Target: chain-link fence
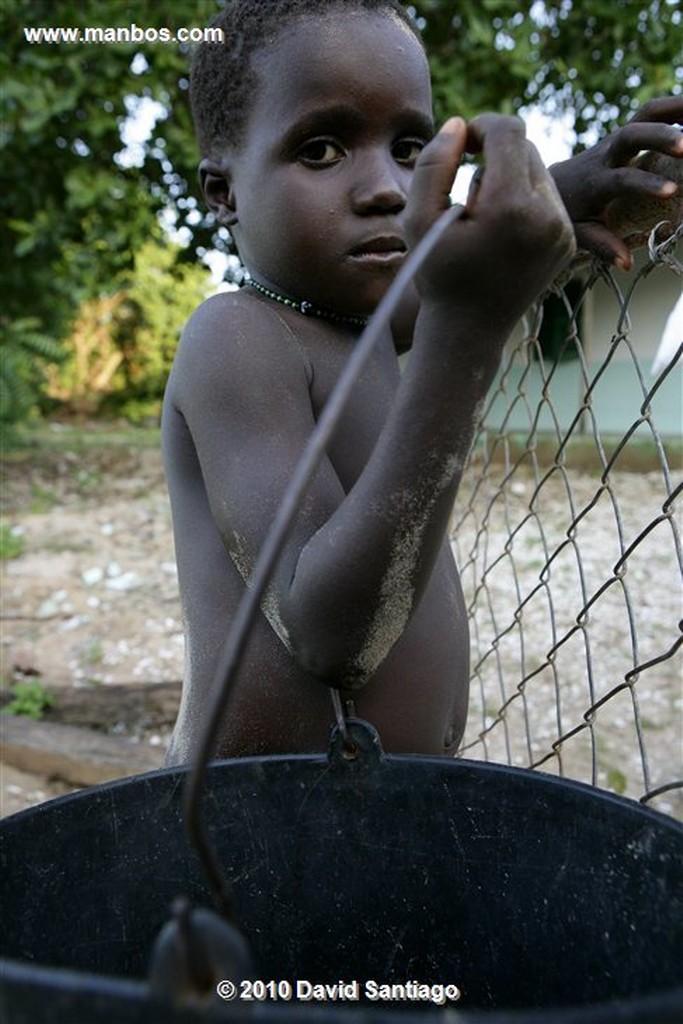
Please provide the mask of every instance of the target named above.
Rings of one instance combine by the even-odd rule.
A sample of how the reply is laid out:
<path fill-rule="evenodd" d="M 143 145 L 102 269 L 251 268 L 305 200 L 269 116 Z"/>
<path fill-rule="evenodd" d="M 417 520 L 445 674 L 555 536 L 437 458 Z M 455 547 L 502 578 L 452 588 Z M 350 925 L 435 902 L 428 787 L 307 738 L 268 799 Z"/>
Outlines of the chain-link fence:
<path fill-rule="evenodd" d="M 472 642 L 471 705 L 462 756 L 532 767 L 593 784 L 643 801 L 665 813 L 683 815 L 681 652 L 681 572 L 683 567 L 676 499 L 681 497 L 681 331 L 671 346 L 672 310 L 680 296 L 681 265 L 675 257 L 682 228 L 671 239 L 650 245 L 630 276 L 592 269 L 570 281 L 529 318 L 524 332 L 509 345 L 497 385 L 492 389 L 455 510 L 452 536 L 468 604 Z"/>

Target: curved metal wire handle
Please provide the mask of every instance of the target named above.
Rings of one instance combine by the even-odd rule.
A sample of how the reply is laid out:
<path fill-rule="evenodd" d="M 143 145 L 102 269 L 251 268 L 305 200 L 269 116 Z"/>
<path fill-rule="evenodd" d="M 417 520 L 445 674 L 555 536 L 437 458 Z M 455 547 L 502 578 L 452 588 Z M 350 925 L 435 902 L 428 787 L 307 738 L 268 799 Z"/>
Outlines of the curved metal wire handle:
<path fill-rule="evenodd" d="M 397 306 L 405 288 L 448 227 L 463 214 L 464 207 L 454 205 L 442 214 L 410 254 L 374 313 L 351 354 L 309 440 L 282 499 L 275 517 L 258 555 L 249 584 L 237 609 L 216 670 L 203 730 L 198 741 L 183 796 L 184 813 L 188 836 L 198 856 L 219 910 L 229 920 L 234 920 L 235 915 L 228 884 L 202 821 L 200 800 L 206 773 L 229 700 L 234 679 L 241 662 L 250 631 L 265 591 L 303 496 L 324 454 L 355 384 Z"/>

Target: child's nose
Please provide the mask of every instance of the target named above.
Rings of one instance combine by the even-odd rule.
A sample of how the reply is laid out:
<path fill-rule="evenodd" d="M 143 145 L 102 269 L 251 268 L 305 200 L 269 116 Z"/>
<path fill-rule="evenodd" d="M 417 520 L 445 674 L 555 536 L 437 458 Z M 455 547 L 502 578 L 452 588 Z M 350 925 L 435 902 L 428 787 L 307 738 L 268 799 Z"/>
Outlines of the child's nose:
<path fill-rule="evenodd" d="M 398 164 L 390 153 L 376 153 L 365 154 L 363 159 L 358 161 L 358 170 L 353 189 L 353 198 L 354 212 L 362 214 L 377 212 L 400 212 L 405 207 L 408 187 L 408 176 L 405 168 Z"/>

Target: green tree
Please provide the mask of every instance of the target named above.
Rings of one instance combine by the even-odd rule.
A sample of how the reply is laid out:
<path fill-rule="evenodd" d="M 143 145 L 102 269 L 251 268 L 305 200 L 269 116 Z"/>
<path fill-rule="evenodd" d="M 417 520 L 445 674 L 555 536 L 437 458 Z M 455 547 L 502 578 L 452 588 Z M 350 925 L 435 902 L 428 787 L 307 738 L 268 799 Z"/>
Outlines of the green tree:
<path fill-rule="evenodd" d="M 44 367 L 46 362 L 59 363 L 63 356 L 62 348 L 40 330 L 40 320 L 34 316 L 19 317 L 13 320 L 5 316 L 0 316 L 0 425 L 17 422 L 23 418 L 33 406 L 37 394 L 43 387 L 45 378 Z"/>
<path fill-rule="evenodd" d="M 23 29 L 40 26 L 112 26 L 178 27 L 200 25 L 216 7 L 210 0 L 105 0 L 16 0 L 1 6 L 0 23 L 3 46 L 0 56 L 2 127 L 0 150 L 5 187 L 0 191 L 0 239 L 4 251 L 14 255 L 2 271 L 2 306 L 7 315 L 23 315 L 27 310 L 39 317 L 47 331 L 57 337 L 82 299 L 110 286 L 133 266 L 134 253 L 150 234 L 160 213 L 170 207 L 173 219 L 194 207 L 197 198 L 188 196 L 187 180 L 195 174 L 196 155 L 187 103 L 187 46 L 138 43 L 29 45 Z M 141 100 L 160 102 L 163 112 L 151 139 L 141 150 L 140 166 L 127 166 L 122 160 L 121 126 Z"/>
<path fill-rule="evenodd" d="M 208 294 L 210 283 L 208 271 L 203 266 L 179 261 L 180 248 L 167 242 L 149 240 L 135 253 L 129 286 L 111 294 L 102 294 L 83 300 L 63 346 L 63 359 L 47 373 L 46 395 L 74 414 L 93 416 L 105 407 L 123 412 L 131 418 L 157 414 L 182 326 L 193 311 Z"/>
<path fill-rule="evenodd" d="M 209 273 L 203 266 L 181 262 L 179 246 L 147 242 L 136 252 L 134 276 L 127 291 L 118 324 L 116 340 L 123 355 L 122 369 L 125 384 L 118 401 L 133 402 L 143 408 L 156 405 L 163 395 L 181 329 L 193 311 L 207 296 L 210 286 Z"/>
<path fill-rule="evenodd" d="M 579 146 L 623 123 L 628 114 L 652 97 L 678 93 L 683 89 L 683 23 L 680 0 L 552 0 L 521 3 L 511 0 L 417 0 L 412 5 L 421 23 L 431 65 L 437 118 L 441 120 L 456 112 L 468 117 L 489 109 L 511 114 L 528 105 L 538 105 L 551 115 L 573 112 Z"/>
<path fill-rule="evenodd" d="M 198 200 L 187 185 L 195 179 L 197 156 L 186 98 L 188 47 L 136 42 L 90 45 L 69 43 L 30 45 L 23 30 L 38 27 L 142 26 L 146 29 L 203 26 L 216 10 L 215 0 L 4 0 L 0 6 L 0 99 L 2 115 L 0 123 L 0 244 L 5 255 L 0 282 L 0 301 L 7 326 L 1 335 L 4 402 L 0 414 L 14 420 L 28 409 L 41 377 L 35 361 L 56 356 L 55 344 L 69 335 L 70 327 L 84 302 L 125 289 L 132 281 L 136 254 L 147 239 L 157 236 L 160 214 L 179 229 L 189 217 L 195 245 L 192 251 L 172 250 L 178 262 L 194 261 L 202 245 L 210 244 L 211 233 L 197 212 Z M 133 164 L 123 158 L 122 126 L 141 102 L 158 102 L 160 115 L 152 135 Z M 10 326 L 30 316 L 31 335 Z M 52 340 L 52 347 L 37 347 L 37 337 Z M 33 365 L 27 373 L 27 357 Z"/>
<path fill-rule="evenodd" d="M 2 107 L 0 126 L 0 244 L 5 257 L 0 284 L 2 315 L 9 325 L 2 341 L 6 367 L 5 391 L 26 387 L 21 402 L 5 403 L 14 417 L 27 407 L 26 394 L 40 385 L 40 373 L 26 362 L 56 354 L 37 338 L 56 343 L 66 337 L 83 303 L 130 288 L 134 276 L 135 256 L 147 239 L 156 237 L 160 216 L 187 236 L 188 246 L 173 251 L 176 263 L 193 262 L 210 247 L 226 243 L 204 212 L 196 183 L 197 156 L 187 99 L 188 46 L 144 40 L 93 45 L 70 43 L 31 45 L 23 30 L 38 27 L 139 27 L 151 29 L 204 26 L 220 6 L 220 0 L 4 0 L 0 7 L 0 100 Z M 431 57 L 437 119 L 458 112 L 468 117 L 487 109 L 511 112 L 536 103 L 551 113 L 572 110 L 580 145 L 596 130 L 607 130 L 649 96 L 681 90 L 681 13 L 679 0 L 567 0 L 518 3 L 511 0 L 413 0 Z M 122 158 L 121 130 L 131 112 L 152 101 L 159 104 L 156 125 L 133 163 Z"/>

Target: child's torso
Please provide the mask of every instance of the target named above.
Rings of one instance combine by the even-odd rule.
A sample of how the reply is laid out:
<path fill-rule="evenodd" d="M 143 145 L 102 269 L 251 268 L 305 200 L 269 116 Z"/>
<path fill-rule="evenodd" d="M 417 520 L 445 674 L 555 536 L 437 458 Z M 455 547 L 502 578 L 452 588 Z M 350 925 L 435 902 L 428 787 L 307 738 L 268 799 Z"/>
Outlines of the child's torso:
<path fill-rule="evenodd" d="M 374 724 L 387 751 L 438 754 L 453 752 L 465 725 L 469 668 L 469 642 L 464 602 L 453 558 L 446 540 L 427 589 L 407 628 L 371 680 L 354 698 L 354 713 Z M 244 583 L 225 550 L 210 513 L 195 454 L 195 468 L 183 478 L 169 479 L 177 539 L 192 531 L 193 545 L 177 543 L 179 577 L 186 630 L 186 672 L 182 707 L 169 760 L 183 761 L 188 755 L 188 738 L 196 731 L 229 626 L 244 591 Z M 329 686 L 302 671 L 263 616 L 258 617 L 240 672 L 235 681 L 221 737 L 220 756 L 325 750 L 334 718 Z M 327 454 L 345 491 L 349 491 L 365 466 L 375 446 L 400 381 L 398 365 L 390 344 L 383 344 L 369 362 L 353 390 Z M 311 325 L 311 332 L 297 336 L 304 358 L 309 360 L 310 399 L 315 419 L 319 416 L 349 355 L 349 340 Z M 179 430 L 165 443 L 176 448 L 175 459 L 191 467 L 194 449 L 188 432 Z M 173 500 L 177 487 L 186 491 L 181 502 Z"/>

